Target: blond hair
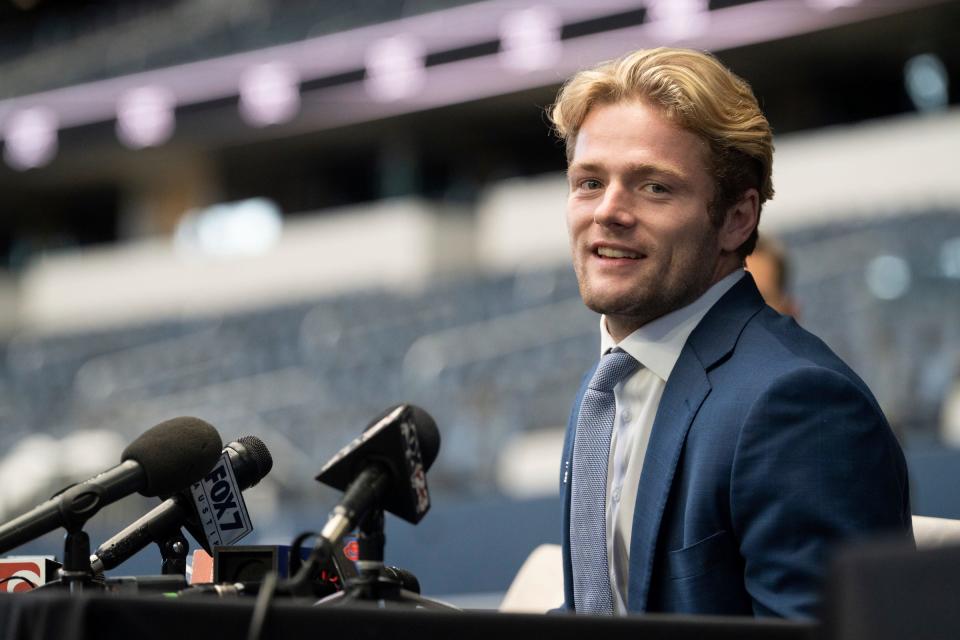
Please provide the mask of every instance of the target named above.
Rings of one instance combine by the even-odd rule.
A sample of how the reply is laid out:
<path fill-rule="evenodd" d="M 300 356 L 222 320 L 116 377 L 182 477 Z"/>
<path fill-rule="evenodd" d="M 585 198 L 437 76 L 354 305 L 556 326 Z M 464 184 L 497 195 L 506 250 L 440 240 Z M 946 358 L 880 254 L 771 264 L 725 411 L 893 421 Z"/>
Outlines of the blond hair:
<path fill-rule="evenodd" d="M 716 188 L 709 210 L 714 223 L 720 225 L 727 209 L 738 201 L 747 189 L 756 188 L 759 194 L 759 205 L 773 197 L 772 172 L 773 141 L 771 129 L 749 85 L 708 53 L 683 49 L 658 48 L 638 51 L 578 73 L 565 83 L 548 114 L 558 134 L 565 142 L 568 162 L 572 160 L 577 134 L 589 110 L 596 104 L 608 104 L 631 100 L 641 100 L 658 107 L 678 125 L 703 139 L 709 146 L 708 170 L 712 173 Z M 755 247 L 757 234 L 756 230 L 738 250 L 742 258 L 748 255 Z"/>

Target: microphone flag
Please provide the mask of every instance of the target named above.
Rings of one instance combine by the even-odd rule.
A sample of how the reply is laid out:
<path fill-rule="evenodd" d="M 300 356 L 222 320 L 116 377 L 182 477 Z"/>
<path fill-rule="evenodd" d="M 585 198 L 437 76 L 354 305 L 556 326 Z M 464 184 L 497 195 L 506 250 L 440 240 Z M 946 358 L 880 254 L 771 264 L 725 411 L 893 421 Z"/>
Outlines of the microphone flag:
<path fill-rule="evenodd" d="M 200 518 L 201 527 L 210 549 L 217 546 L 232 545 L 253 531 L 253 526 L 231 463 L 228 453 L 223 453 L 217 463 L 205 477 L 191 485 L 191 493 Z"/>

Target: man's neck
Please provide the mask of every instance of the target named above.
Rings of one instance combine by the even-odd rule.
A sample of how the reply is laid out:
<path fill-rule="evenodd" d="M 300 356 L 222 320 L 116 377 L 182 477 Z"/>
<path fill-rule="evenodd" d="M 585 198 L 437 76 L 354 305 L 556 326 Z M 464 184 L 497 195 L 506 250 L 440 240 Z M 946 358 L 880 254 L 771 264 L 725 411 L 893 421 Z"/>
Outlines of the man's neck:
<path fill-rule="evenodd" d="M 736 271 L 743 268 L 743 261 L 737 258 L 737 262 L 723 260 L 717 264 L 714 274 L 707 285 L 694 295 L 679 301 L 668 309 L 655 310 L 648 314 L 637 314 L 623 315 L 609 314 L 605 315 L 606 329 L 614 340 L 618 343 L 638 329 L 653 321 L 668 314 L 692 304 L 719 282 Z"/>
<path fill-rule="evenodd" d="M 695 304 L 700 300 L 719 283 L 734 273 L 743 274 L 742 268 L 738 267 L 731 270 L 712 282 L 709 286 L 692 299 L 683 302 L 666 311 L 647 316 L 633 315 L 621 315 L 605 314 L 603 318 L 605 329 L 616 345 L 639 329 L 649 324 Z M 729 285 L 724 291 L 729 289 Z"/>

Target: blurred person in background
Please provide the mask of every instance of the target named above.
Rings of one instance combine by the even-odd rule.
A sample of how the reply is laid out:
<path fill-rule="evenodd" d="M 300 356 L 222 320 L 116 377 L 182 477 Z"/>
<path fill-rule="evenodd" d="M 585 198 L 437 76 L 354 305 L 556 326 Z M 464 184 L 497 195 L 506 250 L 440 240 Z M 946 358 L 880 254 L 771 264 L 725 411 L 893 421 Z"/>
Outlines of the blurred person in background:
<path fill-rule="evenodd" d="M 960 448 L 960 378 L 955 377 L 948 389 L 944 397 L 940 410 L 940 436 L 943 442 L 947 445 L 954 448 Z"/>
<path fill-rule="evenodd" d="M 574 76 L 564 85 L 550 115 L 567 148 L 569 188 L 567 222 L 575 270 L 584 304 L 600 314 L 601 360 L 584 378 L 568 424 L 561 471 L 565 608 L 576 612 L 608 615 L 643 612 L 803 617 L 816 616 L 826 554 L 836 542 L 889 531 L 913 539 L 904 456 L 869 388 L 824 343 L 766 305 L 743 263 L 755 246 L 761 205 L 772 196 L 772 132 L 749 86 L 710 55 L 687 49 L 643 49 Z"/>
<path fill-rule="evenodd" d="M 790 271 L 788 257 L 782 244 L 774 238 L 767 235 L 759 235 L 753 252 L 746 259 L 746 268 L 752 276 L 757 287 L 766 304 L 782 314 L 797 318 L 799 313 L 799 307 L 790 293 Z"/>

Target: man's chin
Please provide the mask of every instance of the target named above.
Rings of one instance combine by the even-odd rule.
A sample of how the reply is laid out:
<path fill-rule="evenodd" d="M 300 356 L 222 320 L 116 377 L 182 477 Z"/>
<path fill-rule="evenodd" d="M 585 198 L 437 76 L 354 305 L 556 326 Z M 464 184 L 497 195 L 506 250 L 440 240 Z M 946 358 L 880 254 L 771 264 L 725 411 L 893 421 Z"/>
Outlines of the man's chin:
<path fill-rule="evenodd" d="M 645 310 L 649 305 L 643 301 L 634 299 L 629 299 L 623 296 L 592 296 L 582 295 L 584 303 L 587 307 L 596 313 L 611 316 L 628 316 L 643 315 Z"/>

